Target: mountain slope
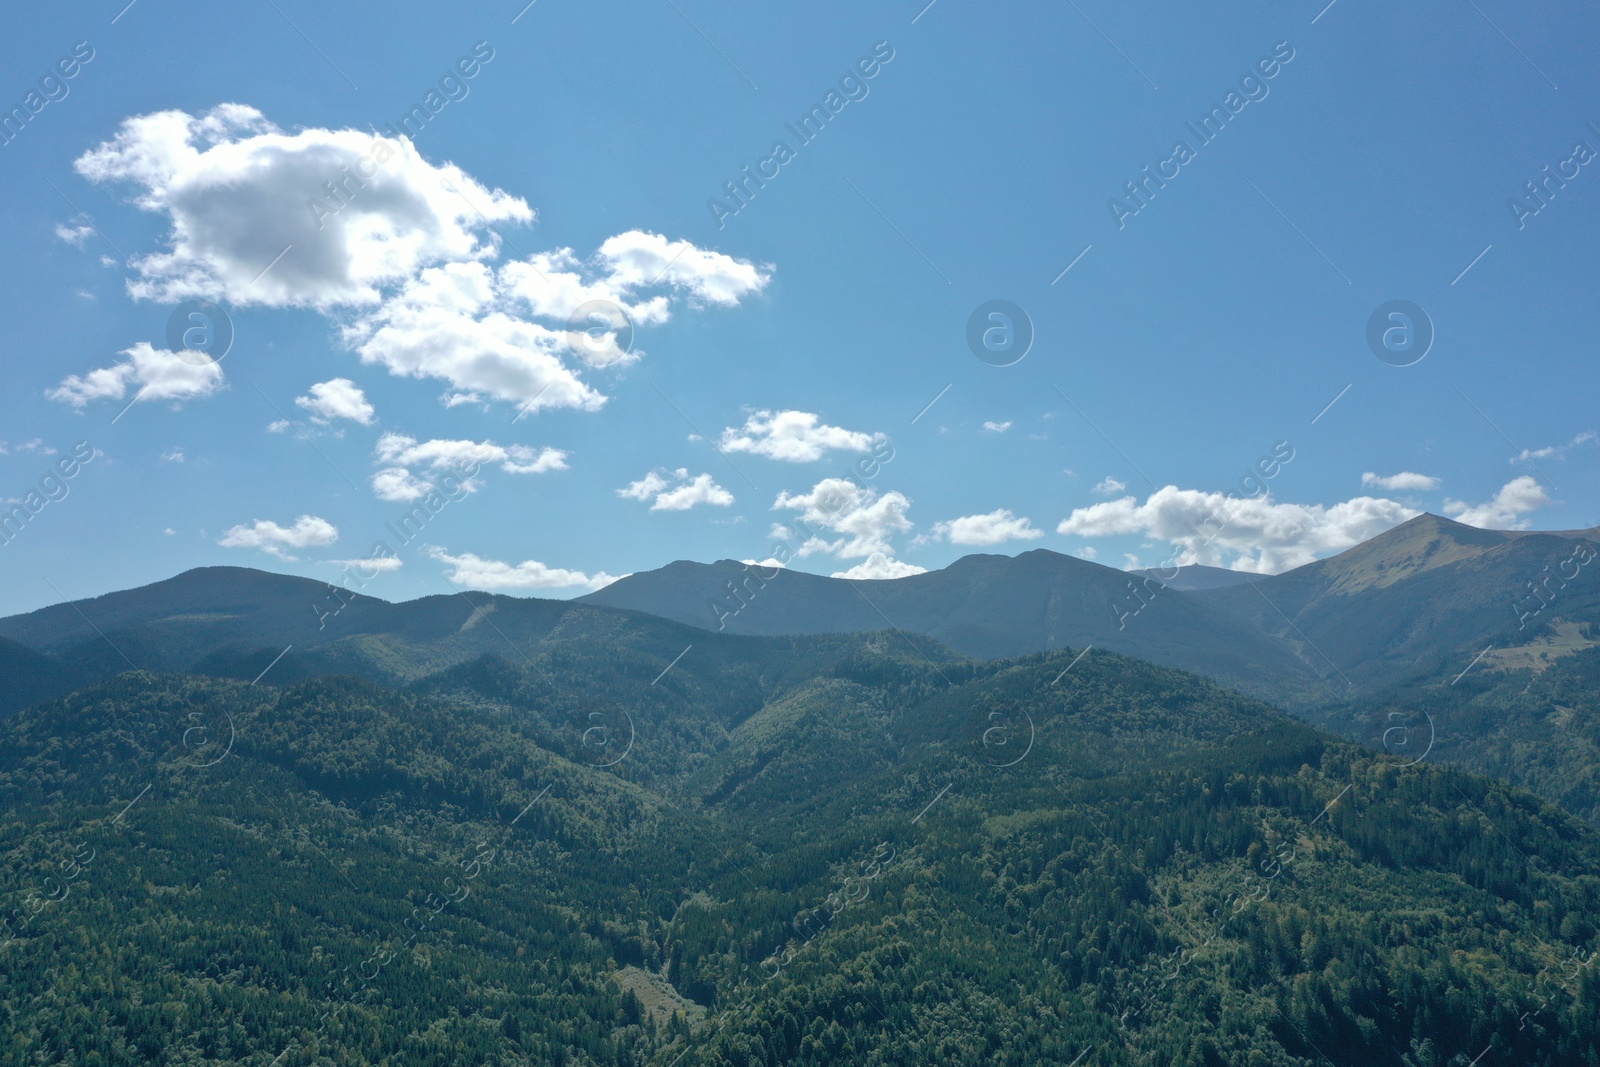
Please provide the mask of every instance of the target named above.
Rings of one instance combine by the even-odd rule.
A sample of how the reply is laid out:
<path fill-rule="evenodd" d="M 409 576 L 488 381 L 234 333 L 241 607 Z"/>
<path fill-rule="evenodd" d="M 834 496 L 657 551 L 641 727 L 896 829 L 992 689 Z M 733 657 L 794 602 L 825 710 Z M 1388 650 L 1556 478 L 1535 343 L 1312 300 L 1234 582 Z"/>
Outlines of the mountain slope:
<path fill-rule="evenodd" d="M 1302 660 L 1362 688 L 1393 683 L 1409 678 L 1456 674 L 1488 645 L 1524 644 L 1555 619 L 1600 621 L 1600 582 L 1584 559 L 1596 551 L 1582 531 L 1545 533 L 1488 531 L 1425 514 L 1341 554 L 1243 586 L 1202 591 L 1193 595 L 1211 607 L 1226 610 L 1296 649 Z M 1533 595 L 1529 584 L 1548 580 L 1543 599 Z"/>
<path fill-rule="evenodd" d="M 1192 676 L 1100 651 L 947 669 L 857 638 L 722 639 L 758 675 L 793 647 L 831 647 L 831 658 L 770 687 L 756 708 L 718 690 L 669 692 L 671 727 L 706 737 L 706 761 L 653 772 L 662 735 L 652 727 L 624 759 L 603 768 L 543 746 L 535 713 L 651 685 L 605 668 L 609 646 L 579 640 L 533 664 L 484 660 L 449 683 L 478 705 L 333 678 L 285 688 L 133 673 L 0 724 L 0 898 L 10 905 L 0 936 L 0 1065 L 45 1061 L 290 1064 L 1005 1064 L 1363 1064 L 1446 1067 L 1483 1055 L 1537 1067 L 1593 1061 L 1600 987 L 1566 979 L 1562 963 L 1592 938 L 1600 901 L 1600 837 L 1531 798 L 1470 777 L 1367 753 Z"/>

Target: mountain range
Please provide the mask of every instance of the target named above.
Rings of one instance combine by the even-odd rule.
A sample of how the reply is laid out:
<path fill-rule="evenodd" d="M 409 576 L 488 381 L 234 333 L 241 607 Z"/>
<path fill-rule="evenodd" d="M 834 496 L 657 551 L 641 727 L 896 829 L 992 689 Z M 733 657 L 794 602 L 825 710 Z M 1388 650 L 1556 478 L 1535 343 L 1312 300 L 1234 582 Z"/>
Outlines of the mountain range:
<path fill-rule="evenodd" d="M 880 1063 L 1459 1067 L 1492 1061 L 1553 1067 L 1600 1060 L 1600 982 L 1588 972 L 1600 909 L 1600 656 L 1583 536 L 1482 531 L 1426 516 L 1336 557 L 1278 576 L 1132 575 L 1050 552 L 969 556 L 937 573 L 859 583 L 732 563 L 676 563 L 569 602 L 468 592 L 393 603 L 300 578 L 240 568 L 201 568 L 152 584 L 0 621 L 0 1063 L 513 1064 L 594 1067 Z"/>
<path fill-rule="evenodd" d="M 681 649 L 715 632 L 727 637 L 891 632 L 909 653 L 935 661 L 952 653 L 981 660 L 1093 647 L 1190 671 L 1284 707 L 1326 729 L 1375 745 L 1394 735 L 1376 707 L 1403 719 L 1470 701 L 1494 723 L 1507 677 L 1554 675 L 1519 685 L 1518 702 L 1583 668 L 1585 650 L 1600 646 L 1600 582 L 1594 581 L 1594 547 L 1583 532 L 1490 531 L 1425 514 L 1335 556 L 1271 577 L 1202 567 L 1133 574 L 1046 550 L 965 556 L 942 570 L 889 580 L 854 581 L 725 560 L 708 564 L 681 561 L 630 576 L 576 600 L 562 601 L 471 592 L 393 603 L 302 578 L 232 567 L 199 568 L 151 585 L 0 619 L 0 714 L 129 670 L 191 672 L 250 680 L 269 668 L 273 683 L 343 672 L 384 684 L 402 684 L 487 654 L 520 661 L 554 634 L 620 632 L 640 613 L 680 623 Z M 1499 721 L 1492 732 L 1447 730 L 1429 746 L 1433 758 L 1499 774 L 1567 802 L 1588 819 L 1600 815 L 1600 799 L 1589 800 L 1587 755 L 1600 744 L 1600 731 L 1568 703 L 1520 710 L 1521 726 Z M 1550 721 L 1563 721 L 1561 744 L 1504 748 L 1504 741 L 1550 732 Z M 1552 770 L 1550 750 L 1566 753 Z"/>

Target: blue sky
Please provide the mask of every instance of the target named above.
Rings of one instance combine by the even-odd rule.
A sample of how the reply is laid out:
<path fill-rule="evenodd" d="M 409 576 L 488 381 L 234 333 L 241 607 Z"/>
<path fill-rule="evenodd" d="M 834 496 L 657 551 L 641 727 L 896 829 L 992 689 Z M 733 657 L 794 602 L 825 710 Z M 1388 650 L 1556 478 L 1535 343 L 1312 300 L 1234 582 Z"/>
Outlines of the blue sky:
<path fill-rule="evenodd" d="M 703 3 L 387 5 L 382 13 L 274 0 L 229 9 L 164 0 L 12 10 L 0 18 L 0 108 L 24 108 L 0 151 L 7 387 L 0 396 L 0 495 L 27 510 L 5 544 L 4 612 L 158 580 L 192 566 L 236 563 L 331 579 L 385 541 L 395 556 L 361 588 L 391 600 L 469 587 L 560 597 L 676 559 L 766 559 L 782 544 L 793 567 L 875 577 L 940 567 L 968 552 L 1054 548 L 1117 566 L 1173 559 L 1273 571 L 1333 553 L 1424 509 L 1487 526 L 1570 530 L 1599 521 L 1594 229 L 1600 217 L 1600 77 L 1592 62 L 1600 11 L 1573 2 L 1525 8 L 1494 0 L 1394 9 L 1361 0 L 1209 5 L 877 3 L 784 9 Z M 1022 308 L 1035 336 L 1025 358 L 997 367 L 968 348 L 968 318 L 996 298 Z M 1396 367 L 1368 347 L 1368 318 L 1394 299 L 1420 306 L 1435 336 L 1420 362 Z M 184 299 L 218 301 L 235 335 L 220 364 L 168 350 L 167 323 Z M 567 315 L 589 299 L 626 308 L 633 347 L 584 360 Z M 381 132 L 434 91 L 437 110 L 406 145 Z M 377 154 L 368 183 L 333 202 L 320 183 Z M 432 487 L 437 513 L 407 543 L 388 532 Z M 833 91 L 836 114 L 806 143 L 789 128 Z M 773 175 L 739 206 L 723 190 L 747 166 Z M 1140 204 L 1124 191 L 1147 168 L 1170 177 Z M 1217 106 L 1228 119 L 1207 144 L 1190 127 Z M 1190 524 L 1222 512 L 1226 533 L 1203 541 Z M 94 459 L 57 470 L 81 440 Z"/>

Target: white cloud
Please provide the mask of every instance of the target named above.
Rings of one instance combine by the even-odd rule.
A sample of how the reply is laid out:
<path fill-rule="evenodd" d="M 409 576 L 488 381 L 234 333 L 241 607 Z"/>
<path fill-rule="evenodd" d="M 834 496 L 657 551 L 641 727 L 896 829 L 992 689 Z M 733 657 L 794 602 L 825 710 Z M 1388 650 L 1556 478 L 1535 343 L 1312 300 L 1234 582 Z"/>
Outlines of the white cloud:
<path fill-rule="evenodd" d="M 459 469 L 469 464 L 499 464 L 504 472 L 520 474 L 534 474 L 567 469 L 568 452 L 548 447 L 537 450 L 522 445 L 500 446 L 491 441 L 436 439 L 423 441 L 395 432 L 388 432 L 381 437 L 374 449 L 378 461 L 407 467 L 426 466 L 436 470 L 451 468 Z"/>
<path fill-rule="evenodd" d="M 1276 503 L 1269 497 L 1247 499 L 1167 485 L 1149 496 L 1143 504 L 1131 496 L 1075 510 L 1057 526 L 1058 533 L 1088 537 L 1142 534 L 1170 543 L 1177 551 L 1175 563 L 1220 566 L 1257 573 L 1275 573 L 1309 563 L 1322 556 L 1347 549 L 1421 513 L 1393 500 L 1363 496 L 1329 506 Z"/>
<path fill-rule="evenodd" d="M 451 582 L 471 588 L 484 590 L 572 588 L 599 589 L 623 577 L 599 573 L 589 575 L 579 571 L 550 567 L 541 562 L 530 560 L 513 565 L 502 561 L 484 559 L 470 553 L 451 555 L 441 548 L 430 546 L 427 551 L 431 558 L 449 564 L 452 570 L 446 575 Z"/>
<path fill-rule="evenodd" d="M 548 447 L 536 450 L 524 445 L 500 446 L 491 441 L 436 439 L 423 441 L 395 432 L 388 432 L 381 437 L 374 448 L 376 461 L 390 465 L 374 473 L 371 482 L 374 492 L 380 499 L 393 502 L 405 502 L 420 498 L 436 490 L 437 484 L 429 477 L 414 474 L 411 468 L 419 467 L 446 476 L 445 481 L 450 494 L 476 492 L 482 485 L 466 472 L 474 465 L 498 464 L 502 471 L 513 474 L 537 474 L 567 469 L 568 452 Z"/>
<path fill-rule="evenodd" d="M 911 501 L 897 490 L 881 494 L 843 478 L 828 478 L 818 482 L 808 494 L 779 493 L 772 509 L 792 509 L 802 513 L 792 527 L 783 527 L 776 535 L 784 539 L 803 538 L 797 555 L 806 556 L 819 552 L 827 552 L 843 559 L 869 557 L 875 553 L 891 557 L 894 551 L 889 539 L 895 534 L 910 530 L 913 525 L 905 515 Z M 816 528 L 842 535 L 831 540 L 816 532 Z"/>
<path fill-rule="evenodd" d="M 989 432 L 998 434 L 1003 433 L 1010 429 L 1014 423 L 1010 419 L 1002 422 L 990 421 L 983 422 L 983 430 Z"/>
<path fill-rule="evenodd" d="M 453 263 L 423 271 L 376 311 L 344 329 L 343 338 L 365 363 L 378 364 L 399 377 L 442 379 L 457 393 L 471 393 L 519 404 L 526 413 L 557 407 L 597 412 L 606 402 L 605 394 L 584 382 L 562 359 L 569 353 L 565 323 L 553 327 L 521 318 L 506 308 L 507 296 L 493 268 L 484 263 Z"/>
<path fill-rule="evenodd" d="M 376 471 L 370 480 L 373 490 L 378 499 L 390 502 L 407 502 L 418 499 L 435 490 L 436 486 L 432 481 L 417 477 L 405 468 L 392 467 Z M 461 485 L 462 491 L 471 492 L 476 490 L 476 484 L 465 480 Z"/>
<path fill-rule="evenodd" d="M 601 244 L 597 258 L 606 265 L 608 282 L 626 291 L 653 284 L 668 284 L 689 291 L 693 298 L 711 305 L 734 306 L 745 296 L 763 289 L 769 276 L 763 269 L 721 254 L 701 249 L 686 241 L 671 241 L 660 235 L 636 230 L 613 236 Z"/>
<path fill-rule="evenodd" d="M 77 171 L 94 182 L 126 181 L 140 187 L 134 203 L 170 220 L 170 251 L 134 257 L 138 279 L 129 284 L 134 297 L 172 302 L 199 296 L 244 305 L 330 307 L 378 303 L 381 286 L 403 281 L 427 265 L 480 258 L 495 253 L 494 239 L 483 236 L 489 222 L 531 222 L 535 214 L 522 199 L 483 187 L 451 163 L 436 167 L 422 159 L 410 142 L 352 130 L 303 129 L 287 135 L 248 105 L 224 104 L 198 118 L 175 109 L 126 119 L 116 136 L 75 161 Z M 324 182 L 344 183 L 343 206 L 332 212 Z"/>
<path fill-rule="evenodd" d="M 623 498 L 642 501 L 654 498 L 650 511 L 683 511 L 700 504 L 725 507 L 734 504 L 735 498 L 729 491 L 715 482 L 709 472 L 691 476 L 686 467 L 670 472 L 663 469 L 652 470 L 641 479 L 615 491 Z"/>
<path fill-rule="evenodd" d="M 1098 554 L 1098 550 L 1093 546 L 1083 546 L 1078 553 L 1079 557 L 1089 560 L 1093 560 L 1097 558 Z"/>
<path fill-rule="evenodd" d="M 1439 478 L 1411 472 L 1402 472 L 1389 476 L 1381 476 L 1373 472 L 1364 472 L 1360 480 L 1364 487 L 1374 487 L 1392 491 L 1401 491 L 1414 490 L 1421 491 L 1438 489 L 1442 482 Z"/>
<path fill-rule="evenodd" d="M 899 578 L 926 572 L 926 568 L 892 558 L 880 552 L 874 552 L 860 564 L 843 571 L 834 572 L 830 577 L 857 580 L 878 580 Z"/>
<path fill-rule="evenodd" d="M 76 248 L 82 248 L 87 238 L 94 234 L 95 230 L 85 215 L 77 215 L 66 224 L 56 224 L 54 228 L 55 237 Z M 83 219 L 83 223 L 76 223 L 77 219 Z"/>
<path fill-rule="evenodd" d="M 1524 474 L 1505 484 L 1490 501 L 1474 506 L 1461 501 L 1445 500 L 1444 512 L 1460 522 L 1485 529 L 1508 530 L 1526 529 L 1531 524 L 1521 516 L 1553 501 L 1534 477 Z"/>
<path fill-rule="evenodd" d="M 523 319 L 505 310 L 506 296 L 492 267 L 482 263 L 464 262 L 426 269 L 377 310 L 343 329 L 343 339 L 365 363 L 380 365 L 396 376 L 445 380 L 458 393 L 473 393 L 520 404 L 527 413 L 555 407 L 597 411 L 608 398 L 585 382 L 562 360 L 569 352 L 564 324 L 556 328 Z"/>
<path fill-rule="evenodd" d="M 718 506 L 728 506 L 734 503 L 734 497 L 729 491 L 714 482 L 710 473 L 703 473 L 695 476 L 684 484 L 657 496 L 650 510 L 687 510 L 699 504 Z"/>
<path fill-rule="evenodd" d="M 93 370 L 84 375 L 70 375 L 46 395 L 50 398 L 81 409 L 93 401 L 103 399 L 120 400 L 132 388 L 139 401 L 182 400 L 208 396 L 221 387 L 224 375 L 216 362 L 192 363 L 169 351 L 153 348 L 148 342 L 139 342 L 120 354 L 128 358 L 109 367 Z"/>
<path fill-rule="evenodd" d="M 495 266 L 502 249 L 492 224 L 529 224 L 535 213 L 522 198 L 481 185 L 454 164 L 427 163 L 410 142 L 355 130 L 305 129 L 287 135 L 248 105 L 224 104 L 199 117 L 172 110 L 126 119 L 116 136 L 75 161 L 78 171 L 94 182 L 126 181 L 137 187 L 134 203 L 168 221 L 167 250 L 134 258 L 133 297 L 169 301 L 199 296 L 244 305 L 312 307 L 339 318 L 344 340 L 366 363 L 382 365 L 397 376 L 443 379 L 457 396 L 485 397 L 522 404 L 525 412 L 562 407 L 596 411 L 607 399 L 563 361 L 573 355 L 568 318 L 584 300 L 603 299 L 625 307 L 637 326 L 666 321 L 674 296 L 694 307 L 730 306 L 765 287 L 771 270 L 649 232 L 631 231 L 608 238 L 587 262 L 566 248 Z"/>
<path fill-rule="evenodd" d="M 888 438 L 882 433 L 870 434 L 822 424 L 818 415 L 795 410 L 773 411 L 759 410 L 750 415 L 743 427 L 723 429 L 720 440 L 721 450 L 728 452 L 744 452 L 789 462 L 810 462 L 819 459 L 830 450 L 864 452 Z"/>
<path fill-rule="evenodd" d="M 223 547 L 238 548 L 257 548 L 273 556 L 290 561 L 297 560 L 286 550 L 328 545 L 338 541 L 339 532 L 334 525 L 319 517 L 307 514 L 300 516 L 292 526 L 286 528 L 271 520 L 257 520 L 251 525 L 237 525 L 229 529 L 217 543 Z"/>
<path fill-rule="evenodd" d="M 952 544 L 982 546 L 998 544 L 1011 540 L 1033 540 L 1044 536 L 1044 531 L 1034 528 L 1028 518 L 1016 516 L 1008 509 L 1001 508 L 989 513 L 966 516 L 938 523 L 933 528 L 934 537 L 947 540 Z"/>
<path fill-rule="evenodd" d="M 661 471 L 653 470 L 645 475 L 642 479 L 631 483 L 626 487 L 616 490 L 617 494 L 624 498 L 642 501 L 647 500 L 664 490 L 670 483 Z"/>
<path fill-rule="evenodd" d="M 164 461 L 178 463 L 182 463 L 186 461 L 186 456 L 183 450 L 177 447 L 173 447 L 162 453 L 160 458 Z"/>
<path fill-rule="evenodd" d="M 1518 456 L 1512 458 L 1510 462 L 1514 464 L 1520 462 L 1530 462 L 1536 459 L 1555 457 L 1559 458 L 1572 449 L 1588 442 L 1597 440 L 1597 434 L 1591 431 L 1587 431 L 1577 435 L 1574 439 L 1564 445 L 1547 446 L 1536 450 L 1523 449 Z"/>
<path fill-rule="evenodd" d="M 281 433 L 286 432 L 292 427 L 292 423 L 286 419 L 272 421 L 267 426 L 267 431 L 271 433 Z"/>
<path fill-rule="evenodd" d="M 314 384 L 309 388 L 310 395 L 297 397 L 294 402 L 311 414 L 313 421 L 323 425 L 338 419 L 347 419 L 364 426 L 373 424 L 376 411 L 361 389 L 350 379 L 341 377 Z"/>
<path fill-rule="evenodd" d="M 353 570 L 383 572 L 387 572 L 400 569 L 403 565 L 402 559 L 395 555 L 376 555 L 367 558 L 344 560 L 326 560 L 321 562 Z"/>
<path fill-rule="evenodd" d="M 1108 475 L 1092 487 L 1091 491 L 1103 495 L 1113 495 L 1122 492 L 1126 489 L 1126 483 L 1112 476 Z"/>

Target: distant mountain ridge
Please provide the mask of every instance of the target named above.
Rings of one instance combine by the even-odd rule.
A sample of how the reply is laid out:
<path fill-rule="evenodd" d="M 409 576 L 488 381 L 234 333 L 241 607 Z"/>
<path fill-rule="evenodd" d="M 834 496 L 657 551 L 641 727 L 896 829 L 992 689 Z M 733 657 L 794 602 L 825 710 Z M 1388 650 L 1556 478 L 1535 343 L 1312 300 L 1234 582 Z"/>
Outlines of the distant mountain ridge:
<path fill-rule="evenodd" d="M 1189 565 L 1162 583 L 1163 571 L 1124 572 L 1041 548 L 1015 556 L 967 555 L 943 570 L 897 579 L 857 582 L 785 571 L 776 575 L 729 560 L 707 565 L 678 561 L 659 570 L 635 574 L 582 598 L 582 602 L 644 611 L 709 629 L 752 634 L 851 632 L 883 627 L 927 634 L 970 656 L 997 658 L 1057 647 L 1094 645 L 1194 671 L 1290 705 L 1318 702 L 1357 685 L 1381 685 L 1465 662 L 1487 644 L 1519 643 L 1556 618 L 1600 621 L 1600 583 L 1572 561 L 1587 532 L 1490 531 L 1426 513 L 1335 556 L 1274 576 Z M 1547 581 L 1544 600 L 1530 598 L 1538 581 Z"/>
<path fill-rule="evenodd" d="M 1393 740 L 1395 718 L 1431 730 L 1413 751 L 1529 785 L 1589 819 L 1600 817 L 1600 777 L 1589 772 L 1600 746 L 1600 707 L 1581 695 L 1600 668 L 1600 570 L 1586 532 L 1486 531 L 1426 514 L 1334 557 L 1273 577 L 1185 567 L 1166 586 L 1150 575 L 1124 572 L 1051 551 L 966 556 L 942 570 L 891 580 L 851 581 L 724 560 L 710 565 L 680 561 L 572 601 L 467 592 L 397 603 L 337 591 L 322 581 L 233 567 L 198 568 L 152 585 L 0 619 L 0 717 L 128 671 L 186 673 L 282 685 L 326 675 L 352 675 L 385 685 L 446 685 L 453 672 L 482 672 L 487 659 L 524 666 L 558 648 L 648 649 L 665 665 L 691 646 L 736 672 L 741 643 L 779 642 L 789 657 L 866 633 L 944 671 L 971 669 L 970 662 L 1072 651 L 1062 669 L 1090 648 L 1190 671 L 1283 707 L 1323 727 L 1383 748 Z"/>
<path fill-rule="evenodd" d="M 387 668 L 387 641 L 437 668 L 489 650 L 514 656 L 515 641 L 536 641 L 567 618 L 641 612 L 702 630 L 754 637 L 895 630 L 915 647 L 924 636 L 966 655 L 987 660 L 1090 645 L 1195 672 L 1285 705 L 1304 706 L 1464 666 L 1484 646 L 1513 647 L 1537 639 L 1553 622 L 1600 622 L 1600 586 L 1582 553 L 1594 554 L 1584 532 L 1489 531 L 1426 514 L 1335 556 L 1272 577 L 1190 565 L 1163 583 L 1158 572 L 1125 572 L 1050 550 L 964 556 L 943 569 L 897 579 L 854 581 L 724 560 L 708 564 L 683 561 L 635 574 L 573 601 L 477 593 L 428 597 L 400 604 L 335 590 L 322 581 L 234 567 L 198 568 L 152 585 L 0 619 L 0 636 L 23 649 L 0 647 L 0 666 L 17 679 L 12 708 L 128 668 L 187 671 L 205 663 L 225 674 L 290 648 L 278 670 L 315 672 L 338 665 L 384 682 L 401 680 L 408 667 Z"/>

